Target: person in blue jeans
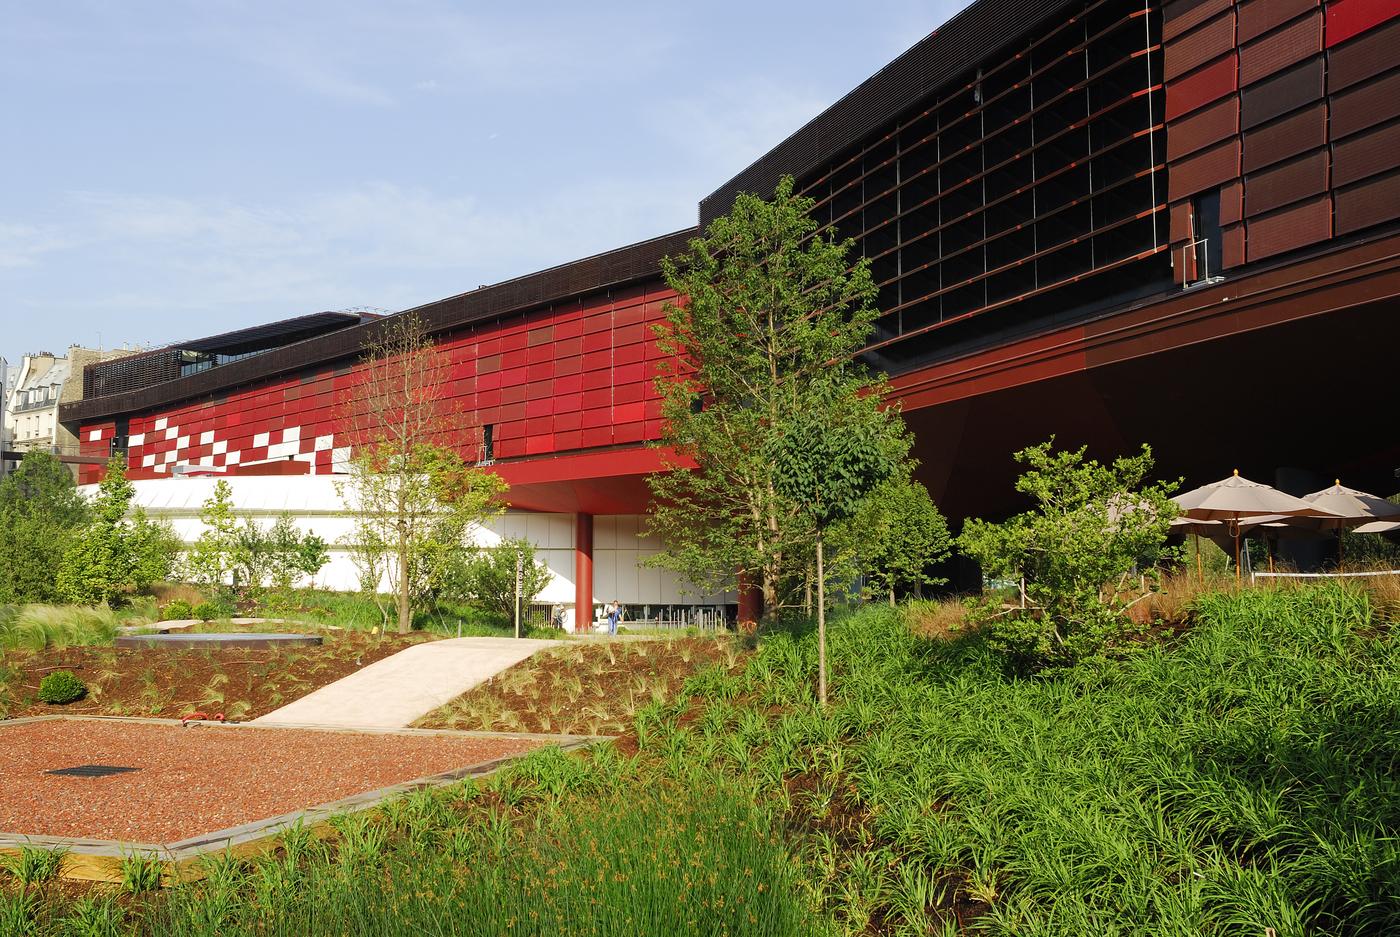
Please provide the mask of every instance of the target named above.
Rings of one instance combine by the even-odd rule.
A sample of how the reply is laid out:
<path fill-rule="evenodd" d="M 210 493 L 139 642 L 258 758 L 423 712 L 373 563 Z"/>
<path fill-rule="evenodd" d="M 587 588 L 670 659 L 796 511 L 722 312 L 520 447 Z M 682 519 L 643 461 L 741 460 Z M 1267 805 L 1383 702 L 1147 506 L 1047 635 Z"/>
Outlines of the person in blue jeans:
<path fill-rule="evenodd" d="M 607 606 L 608 630 L 609 635 L 616 635 L 617 631 L 618 623 L 621 617 L 621 608 L 619 600 L 615 600 Z"/>

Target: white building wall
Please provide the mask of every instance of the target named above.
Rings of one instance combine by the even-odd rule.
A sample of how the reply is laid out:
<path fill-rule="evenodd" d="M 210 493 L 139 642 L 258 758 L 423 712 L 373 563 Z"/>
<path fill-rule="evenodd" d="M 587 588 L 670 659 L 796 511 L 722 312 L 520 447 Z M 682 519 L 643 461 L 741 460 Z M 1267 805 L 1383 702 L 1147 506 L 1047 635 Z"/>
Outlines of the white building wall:
<path fill-rule="evenodd" d="M 340 479 L 325 476 L 235 476 L 222 479 L 230 485 L 235 511 L 241 518 L 250 516 L 268 526 L 286 511 L 300 530 L 318 534 L 330 545 L 330 561 L 309 585 L 340 591 L 358 590 L 358 574 L 346 546 L 354 527 L 335 485 Z M 644 518 L 636 515 L 599 515 L 594 519 L 594 599 L 597 606 L 616 599 L 630 606 L 728 604 L 737 600 L 733 594 L 711 596 L 688 593 L 683 580 L 667 570 L 641 568 L 638 562 L 662 548 L 657 539 L 639 536 Z M 472 531 L 474 542 L 491 547 L 503 538 L 523 537 L 536 546 L 536 558 L 547 565 L 554 577 L 536 601 L 571 606 L 574 600 L 574 551 L 575 519 L 573 515 L 509 511 Z M 217 479 L 209 477 L 179 477 L 132 482 L 136 492 L 132 505 L 142 507 L 151 517 L 168 521 L 183 542 L 192 544 L 205 529 L 199 517 L 204 502 L 212 496 Z M 90 485 L 78 489 L 90 493 L 98 486 Z"/>

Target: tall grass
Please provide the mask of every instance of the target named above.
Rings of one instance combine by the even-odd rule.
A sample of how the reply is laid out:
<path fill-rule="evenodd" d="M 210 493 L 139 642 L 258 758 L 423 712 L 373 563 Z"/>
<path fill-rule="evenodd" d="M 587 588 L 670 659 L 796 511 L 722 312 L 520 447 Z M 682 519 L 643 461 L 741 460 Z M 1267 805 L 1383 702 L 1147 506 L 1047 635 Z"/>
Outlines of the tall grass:
<path fill-rule="evenodd" d="M 766 813 L 720 776 L 702 771 L 688 776 L 697 788 L 660 778 L 637 762 L 603 751 L 584 761 L 547 750 L 529 757 L 483 787 L 472 781 L 444 790 L 418 792 L 386 805 L 378 814 L 339 817 L 331 840 L 321 841 L 299 826 L 283 834 L 281 849 L 250 864 L 232 856 L 212 856 L 204 862 L 204 879 L 128 904 L 112 932 L 184 937 L 258 935 L 551 935 L 817 935 L 827 932 L 800 895 L 797 873 Z M 36 937 L 79 933 L 77 921 L 93 910 L 52 901 L 8 909 Z"/>
<path fill-rule="evenodd" d="M 7 614 L 0 613 L 0 649 L 22 649 L 34 651 L 71 646 L 110 644 L 117 632 L 121 620 L 116 613 L 105 607 L 27 605 Z"/>
<path fill-rule="evenodd" d="M 279 854 L 133 905 L 127 923 L 133 933 L 192 934 L 817 934 L 823 933 L 1069 935 L 1367 935 L 1400 931 L 1400 642 L 1359 587 L 1331 584 L 1193 595 L 1191 631 L 1115 660 L 1091 660 L 1035 679 L 1013 676 L 975 630 L 921 636 L 901 611 L 873 606 L 832 624 L 833 707 L 822 710 L 813 697 L 815 638 L 801 625 L 766 635 L 741 671 L 714 666 L 692 676 L 679 700 L 643 705 L 635 716 L 636 756 L 603 746 L 584 759 L 540 752 L 490 782 L 391 802 L 376 819 L 348 818 L 329 845 L 293 834 Z M 61 933 L 62 906 L 7 911 L 32 916 L 37 934 Z"/>

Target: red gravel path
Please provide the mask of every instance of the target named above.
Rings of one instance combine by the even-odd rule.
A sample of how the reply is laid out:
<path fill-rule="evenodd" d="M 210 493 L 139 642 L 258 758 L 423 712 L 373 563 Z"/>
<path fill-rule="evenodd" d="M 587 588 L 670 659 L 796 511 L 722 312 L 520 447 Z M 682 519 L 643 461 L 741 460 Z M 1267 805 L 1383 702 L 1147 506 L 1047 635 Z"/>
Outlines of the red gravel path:
<path fill-rule="evenodd" d="M 434 774 L 454 770 L 535 748 L 542 742 L 527 739 L 358 734 L 294 729 L 261 729 L 206 726 L 185 727 L 96 720 L 59 720 L 0 727 L 0 832 L 102 839 L 149 843 L 173 842 Z M 45 771 L 86 764 L 137 767 L 137 771 L 97 778 L 48 775 Z"/>

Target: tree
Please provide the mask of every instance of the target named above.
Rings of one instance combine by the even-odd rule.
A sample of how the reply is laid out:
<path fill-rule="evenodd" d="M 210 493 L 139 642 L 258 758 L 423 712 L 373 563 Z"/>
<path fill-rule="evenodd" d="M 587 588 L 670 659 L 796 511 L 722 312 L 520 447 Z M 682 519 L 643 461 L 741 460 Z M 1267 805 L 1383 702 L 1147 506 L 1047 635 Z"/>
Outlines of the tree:
<path fill-rule="evenodd" d="M 354 450 L 349 479 L 338 488 L 356 518 L 357 529 L 370 541 L 386 547 L 389 571 L 394 583 L 398 630 L 402 635 L 411 631 L 413 605 L 429 591 L 456 549 L 463 545 L 467 529 L 499 510 L 499 502 L 507 487 L 496 474 L 468 463 L 459 452 L 465 444 L 479 439 L 464 423 L 445 392 L 451 364 L 432 341 L 422 316 L 411 311 L 376 323 L 364 347 L 359 378 L 341 404 L 351 425 Z"/>
<path fill-rule="evenodd" d="M 990 623 L 993 638 L 1022 662 L 1035 666 L 1066 663 L 1102 652 L 1121 636 L 1129 623 L 1127 609 L 1145 596 L 1148 571 L 1166 556 L 1166 540 L 1177 508 L 1170 498 L 1178 483 L 1145 482 L 1154 467 L 1150 446 L 1144 445 L 1138 455 L 1120 457 L 1107 465 L 1085 458 L 1086 449 L 1055 451 L 1052 440 L 1017 452 L 1014 459 L 1029 466 L 1016 482 L 1016 490 L 1033 499 L 1037 507 L 999 524 L 974 519 L 967 521 L 957 545 L 981 564 L 984 576 L 1025 582 L 1026 609 L 986 606 L 981 616 Z"/>
<path fill-rule="evenodd" d="M 553 574 L 545 563 L 536 561 L 534 544 L 522 538 L 506 538 L 495 546 L 468 552 L 452 574 L 446 595 L 477 605 L 508 620 L 512 620 L 515 610 L 517 561 L 521 570 L 520 602 L 527 607 L 552 581 Z"/>
<path fill-rule="evenodd" d="M 138 592 L 146 590 L 152 583 L 169 578 L 174 570 L 182 547 L 181 541 L 167 522 L 150 519 L 142 508 L 138 507 L 132 512 L 127 535 L 128 548 L 131 558 L 131 575 L 132 585 Z"/>
<path fill-rule="evenodd" d="M 647 525 L 667 546 L 649 562 L 677 571 L 696 585 L 716 591 L 732 587 L 736 576 L 760 586 L 767 613 L 776 613 L 800 590 L 813 533 L 812 520 L 801 504 L 779 490 L 771 455 L 772 440 L 785 436 L 791 421 L 804 415 L 821 393 L 836 399 L 858 390 L 881 399 L 885 388 L 852 359 L 869 334 L 878 313 L 873 304 L 877 292 L 866 259 L 848 260 L 853 242 L 817 232 L 812 200 L 795 194 L 791 178 L 781 181 L 771 202 L 745 194 L 679 257 L 662 261 L 666 280 L 685 300 L 665 306 L 665 320 L 655 330 L 666 356 L 656 380 L 664 419 L 661 445 L 674 451 L 664 471 L 648 478 L 654 501 Z"/>
<path fill-rule="evenodd" d="M 872 490 L 894 474 L 907 453 L 909 442 L 897 411 L 880 409 L 878 398 L 860 393 L 858 386 L 845 381 L 822 381 L 804 397 L 802 409 L 784 419 L 780 434 L 769 438 L 768 452 L 776 490 L 806 515 L 814 531 L 816 568 L 818 641 L 818 698 L 823 706 L 827 701 L 825 602 L 824 533 L 831 525 L 849 519 L 859 511 Z"/>
<path fill-rule="evenodd" d="M 887 480 L 870 493 L 854 516 L 840 529 L 843 551 L 851 554 L 853 567 L 893 604 L 898 589 L 920 594 L 924 586 L 941 584 L 947 580 L 929 574 L 929 568 L 949 557 L 952 540 L 946 521 L 924 486 L 902 473 Z"/>
<path fill-rule="evenodd" d="M 286 593 L 300 577 L 313 577 L 329 560 L 327 544 L 312 531 L 302 535 L 289 514 L 283 513 L 271 525 L 266 527 L 250 516 L 234 532 L 231 564 L 235 579 L 252 590 L 261 590 L 267 586 Z"/>
<path fill-rule="evenodd" d="M 232 489 L 226 480 L 218 479 L 215 484 L 212 495 L 202 503 L 200 518 L 204 528 L 185 557 L 185 564 L 189 578 L 194 582 L 222 592 L 234 587 L 235 556 L 238 546 L 238 526 L 232 498 Z"/>
<path fill-rule="evenodd" d="M 125 477 L 125 460 L 118 454 L 109 461 L 92 506 L 91 517 L 68 548 L 57 572 L 56 583 L 58 594 L 67 601 L 87 605 L 105 604 L 111 606 L 119 600 L 125 588 L 132 584 L 136 564 L 132 548 L 131 528 L 126 516 L 136 489 Z"/>
<path fill-rule="evenodd" d="M 77 533 L 86 523 L 90 512 L 88 504 L 76 489 L 70 470 L 49 453 L 32 451 L 25 454 L 19 466 L 0 481 L 0 558 L 0 603 L 51 602 L 58 600 L 56 573 Z"/>

